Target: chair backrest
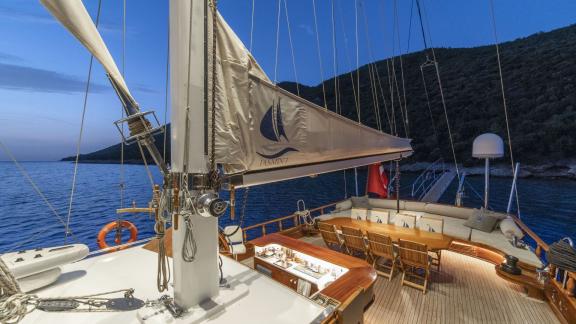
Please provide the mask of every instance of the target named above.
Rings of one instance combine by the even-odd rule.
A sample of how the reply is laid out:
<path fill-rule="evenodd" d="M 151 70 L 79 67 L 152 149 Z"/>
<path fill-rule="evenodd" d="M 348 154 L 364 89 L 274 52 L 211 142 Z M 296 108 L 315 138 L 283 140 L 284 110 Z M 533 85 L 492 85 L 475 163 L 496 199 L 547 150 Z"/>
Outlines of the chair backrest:
<path fill-rule="evenodd" d="M 360 229 L 350 227 L 342 226 L 341 228 L 344 241 L 347 247 L 354 250 L 359 251 L 366 252 L 366 244 L 365 246 L 363 235 Z"/>
<path fill-rule="evenodd" d="M 319 222 L 318 225 L 320 233 L 326 245 L 333 244 L 341 245 L 340 240 L 338 235 L 336 231 L 335 225 L 330 224 L 323 222 Z"/>
<path fill-rule="evenodd" d="M 369 211 L 369 218 L 370 222 L 376 223 L 387 224 L 389 223 L 390 213 L 389 211 L 373 209 Z"/>
<path fill-rule="evenodd" d="M 425 244 L 409 241 L 403 240 L 399 240 L 399 244 L 398 248 L 399 254 L 400 259 L 403 264 L 424 268 L 428 268 L 429 264 L 428 248 Z"/>
<path fill-rule="evenodd" d="M 367 220 L 367 218 L 368 210 L 363 208 L 352 208 L 351 213 L 351 218 L 354 220 Z"/>
<path fill-rule="evenodd" d="M 412 215 L 408 215 L 400 213 L 396 214 L 394 223 L 397 226 L 408 228 L 415 228 L 416 222 L 416 216 Z"/>
<path fill-rule="evenodd" d="M 424 231 L 440 233 L 443 233 L 444 224 L 444 220 L 443 219 L 439 219 L 427 217 L 421 217 L 419 221 L 419 226 L 420 230 Z"/>
<path fill-rule="evenodd" d="M 233 226 L 229 226 L 225 227 L 223 231 L 229 244 L 233 245 L 238 244 L 242 244 L 244 243 L 243 236 L 243 229 L 236 225 L 231 225 Z"/>
<path fill-rule="evenodd" d="M 367 232 L 368 242 L 371 251 L 373 255 L 394 259 L 394 250 L 393 243 L 390 237 L 386 235 L 371 232 Z"/>

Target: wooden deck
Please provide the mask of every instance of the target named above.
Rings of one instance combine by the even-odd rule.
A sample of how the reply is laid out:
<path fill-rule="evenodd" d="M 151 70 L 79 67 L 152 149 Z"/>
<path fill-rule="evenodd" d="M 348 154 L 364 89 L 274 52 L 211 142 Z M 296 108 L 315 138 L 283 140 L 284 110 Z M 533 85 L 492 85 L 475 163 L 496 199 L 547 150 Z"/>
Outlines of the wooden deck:
<path fill-rule="evenodd" d="M 511 284 L 497 276 L 493 264 L 453 252 L 443 250 L 441 273 L 432 272 L 432 279 L 426 296 L 420 291 L 412 288 L 400 285 L 400 275 L 396 274 L 392 281 L 379 277 L 374 287 L 376 297 L 374 302 L 365 314 L 365 323 L 392 323 L 396 324 L 407 323 L 543 323 L 559 323 L 551 309 L 546 303 L 527 298 L 519 286 Z M 311 244 L 324 245 L 319 237 L 301 238 Z"/>

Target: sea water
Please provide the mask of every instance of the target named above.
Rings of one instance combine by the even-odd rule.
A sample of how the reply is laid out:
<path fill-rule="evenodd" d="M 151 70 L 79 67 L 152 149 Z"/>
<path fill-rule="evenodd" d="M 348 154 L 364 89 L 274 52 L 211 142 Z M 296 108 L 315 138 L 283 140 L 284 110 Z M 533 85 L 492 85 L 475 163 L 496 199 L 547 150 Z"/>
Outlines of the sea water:
<path fill-rule="evenodd" d="M 50 209 L 42 197 L 37 193 L 15 165 L 9 162 L 0 162 L 0 253 L 16 250 L 78 242 L 86 243 L 92 250 L 97 249 L 96 235 L 105 224 L 117 220 L 116 209 L 121 207 L 140 206 L 146 207 L 151 198 L 152 186 L 144 166 L 140 165 L 96 164 L 79 164 L 74 198 L 70 209 L 70 199 L 74 166 L 71 162 L 25 162 L 21 164 L 55 211 Z M 291 214 L 297 209 L 296 202 L 302 198 L 309 209 L 331 203 L 355 194 L 356 188 L 353 171 L 328 174 L 254 187 L 249 190 L 245 205 L 243 227 Z M 557 179 L 519 179 L 518 186 L 520 213 L 523 221 L 547 243 L 552 243 L 566 236 L 576 238 L 576 181 Z M 502 211 L 506 209 L 511 182 L 510 178 L 492 178 L 490 204 L 491 209 Z M 467 177 L 465 206 L 478 207 L 482 205 L 483 177 Z M 139 239 L 154 236 L 153 219 L 147 214 L 124 214 L 123 218 L 137 224 Z M 220 219 L 221 226 L 239 223 L 243 205 L 244 190 L 237 190 L 236 220 L 230 220 L 228 214 Z M 402 198 L 410 199 L 411 185 L 417 175 L 404 173 L 401 178 Z M 457 185 L 455 180 L 440 201 L 453 205 Z M 364 193 L 367 173 L 360 171 L 358 175 L 358 192 Z M 151 168 L 153 180 L 160 185 L 162 179 L 156 168 Z M 67 224 L 72 234 L 64 235 Z M 122 177 L 125 185 L 121 195 L 121 184 Z M 226 200 L 228 193 L 222 194 Z"/>

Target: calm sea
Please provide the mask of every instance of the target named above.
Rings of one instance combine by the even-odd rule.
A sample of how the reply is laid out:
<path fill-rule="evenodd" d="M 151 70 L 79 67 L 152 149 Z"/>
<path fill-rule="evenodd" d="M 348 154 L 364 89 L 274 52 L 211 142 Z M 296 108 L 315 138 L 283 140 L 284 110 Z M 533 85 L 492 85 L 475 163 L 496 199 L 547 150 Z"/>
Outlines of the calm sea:
<path fill-rule="evenodd" d="M 22 164 L 60 216 L 61 222 L 53 213 L 12 163 L 0 161 L 0 253 L 21 249 L 64 244 L 80 241 L 96 249 L 96 236 L 101 227 L 107 223 L 116 220 L 115 210 L 121 206 L 120 191 L 120 166 L 108 164 L 79 164 L 75 196 L 69 221 L 73 236 L 65 237 L 63 224 L 67 222 L 70 190 L 72 182 L 73 164 L 68 162 L 27 162 Z M 307 207 L 312 208 L 339 200 L 355 192 L 353 172 L 347 171 L 346 184 L 343 172 L 255 187 L 250 190 L 247 199 L 244 226 L 291 214 L 296 210 L 296 201 L 303 198 Z M 562 180 L 520 179 L 518 186 L 522 220 L 535 231 L 544 241 L 551 243 L 566 236 L 576 238 L 576 181 Z M 137 206 L 146 206 L 151 197 L 151 185 L 144 166 L 136 165 L 124 165 L 125 186 L 124 207 L 136 202 Z M 510 179 L 493 177 L 491 191 L 491 207 L 496 210 L 505 210 L 511 183 Z M 483 177 L 469 177 L 465 205 L 476 207 L 481 205 L 482 199 L 473 192 L 483 193 Z M 139 230 L 139 238 L 154 236 L 153 221 L 146 214 L 124 216 L 136 224 Z M 401 183 L 404 197 L 409 198 L 411 181 L 416 177 L 411 174 L 403 174 Z M 455 183 L 442 198 L 442 202 L 453 203 L 456 189 Z M 237 195 L 237 214 L 239 215 L 244 191 L 238 190 Z M 364 189 L 366 174 L 359 172 L 359 189 Z M 232 222 L 227 215 L 221 219 L 221 226 L 238 222 L 238 217 Z M 160 174 L 153 169 L 153 176 L 157 184 L 161 182 Z"/>

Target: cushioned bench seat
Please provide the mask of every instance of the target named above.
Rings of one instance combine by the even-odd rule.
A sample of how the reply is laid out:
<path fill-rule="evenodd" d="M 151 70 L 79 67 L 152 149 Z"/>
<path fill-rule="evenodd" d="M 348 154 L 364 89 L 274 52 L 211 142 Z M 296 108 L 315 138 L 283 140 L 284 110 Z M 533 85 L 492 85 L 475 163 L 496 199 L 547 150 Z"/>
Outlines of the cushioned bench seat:
<path fill-rule="evenodd" d="M 527 247 L 523 249 L 514 247 L 503 234 L 499 229 L 495 230 L 490 233 L 480 231 L 473 229 L 470 241 L 487 245 L 501 251 L 502 252 L 516 257 L 523 263 L 539 268 L 543 265 L 539 258 Z"/>

